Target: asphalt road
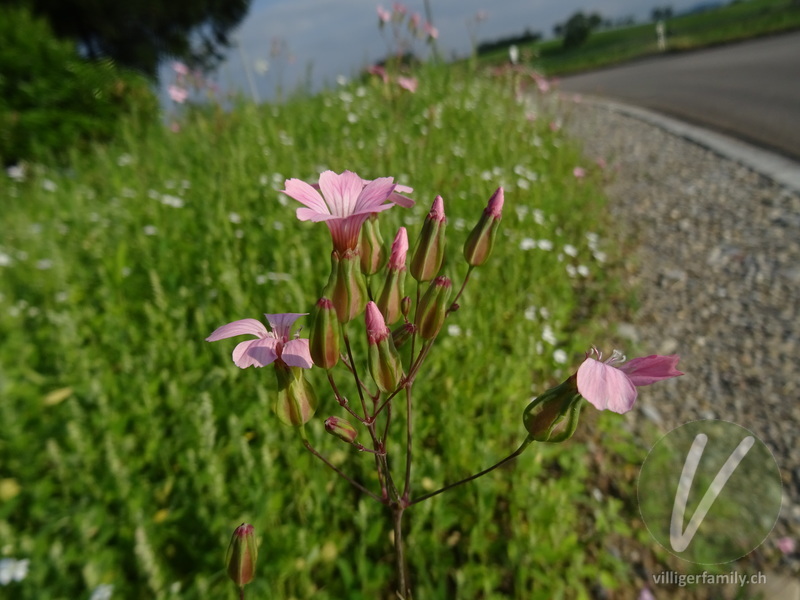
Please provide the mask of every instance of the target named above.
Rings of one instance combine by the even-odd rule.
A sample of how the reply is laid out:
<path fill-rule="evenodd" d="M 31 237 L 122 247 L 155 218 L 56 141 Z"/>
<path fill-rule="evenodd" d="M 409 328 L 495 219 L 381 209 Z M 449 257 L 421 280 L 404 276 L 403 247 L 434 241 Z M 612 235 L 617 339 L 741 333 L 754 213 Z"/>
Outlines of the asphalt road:
<path fill-rule="evenodd" d="M 562 78 L 561 90 L 604 97 L 648 108 L 732 136 L 800 162 L 800 31 L 713 48 L 678 54 L 668 54 L 598 71 Z"/>

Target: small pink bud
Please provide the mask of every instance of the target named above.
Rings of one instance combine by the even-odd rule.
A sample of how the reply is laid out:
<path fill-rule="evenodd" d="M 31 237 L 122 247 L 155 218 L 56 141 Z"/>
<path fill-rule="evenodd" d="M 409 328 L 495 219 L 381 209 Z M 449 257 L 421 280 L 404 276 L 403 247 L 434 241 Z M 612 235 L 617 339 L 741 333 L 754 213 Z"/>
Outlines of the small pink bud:
<path fill-rule="evenodd" d="M 485 263 L 491 253 L 498 224 L 501 218 L 504 201 L 503 187 L 499 187 L 490 199 L 479 221 L 468 237 L 464 247 L 464 256 L 470 266 L 479 266 Z"/>
<path fill-rule="evenodd" d="M 317 303 L 309 338 L 309 349 L 314 365 L 326 369 L 331 369 L 338 363 L 340 348 L 340 326 L 333 303 L 329 298 L 321 298 Z"/>
<path fill-rule="evenodd" d="M 406 274 L 405 260 L 408 247 L 407 234 L 405 228 L 400 228 L 393 243 L 385 280 L 376 297 L 376 301 L 378 308 L 389 324 L 396 322 L 401 317 L 401 304 L 404 293 L 404 286 Z"/>
<path fill-rule="evenodd" d="M 368 302 L 366 309 L 366 326 L 368 337 L 368 364 L 371 375 L 381 392 L 390 393 L 397 389 L 403 376 L 402 362 L 394 344 L 391 334 L 377 305 L 373 302 Z"/>
<path fill-rule="evenodd" d="M 237 586 L 241 587 L 253 581 L 257 554 L 257 546 L 254 528 L 251 524 L 242 523 L 233 533 L 226 555 L 227 572 L 229 576 Z"/>
<path fill-rule="evenodd" d="M 438 274 L 444 257 L 446 220 L 442 196 L 437 196 L 434 201 L 431 210 L 425 219 L 421 232 L 416 244 L 409 268 L 412 275 L 418 282 L 430 281 Z"/>
<path fill-rule="evenodd" d="M 352 424 L 345 420 L 334 416 L 326 418 L 324 425 L 327 432 L 339 438 L 347 443 L 353 444 L 358 434 L 357 430 Z"/>
<path fill-rule="evenodd" d="M 407 231 L 404 227 L 400 227 L 396 235 L 391 248 L 391 253 L 389 261 L 389 269 L 396 270 L 405 270 L 406 258 L 409 246 Z"/>

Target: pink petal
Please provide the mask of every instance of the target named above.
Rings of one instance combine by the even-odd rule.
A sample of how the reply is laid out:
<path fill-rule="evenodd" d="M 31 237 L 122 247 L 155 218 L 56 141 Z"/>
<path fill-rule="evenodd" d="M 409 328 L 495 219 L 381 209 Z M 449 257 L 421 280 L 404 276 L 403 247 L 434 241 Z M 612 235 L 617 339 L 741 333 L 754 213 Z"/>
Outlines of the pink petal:
<path fill-rule="evenodd" d="M 621 414 L 630 411 L 637 396 L 636 388 L 626 374 L 616 368 L 588 357 L 578 369 L 577 376 L 578 391 L 582 396 L 599 410 L 610 410 Z"/>
<path fill-rule="evenodd" d="M 295 321 L 301 317 L 306 315 L 309 313 L 279 313 L 277 314 L 266 314 L 264 315 L 277 338 L 284 341 L 289 339 L 290 330 Z"/>
<path fill-rule="evenodd" d="M 393 192 L 396 186 L 391 177 L 381 177 L 372 181 L 363 188 L 360 193 L 354 206 L 353 213 L 372 212 L 377 212 L 383 210 L 392 206 L 392 204 L 384 204 Z"/>
<path fill-rule="evenodd" d="M 619 370 L 623 371 L 630 379 L 635 386 L 640 386 L 649 385 L 658 381 L 684 375 L 675 368 L 679 360 L 679 355 L 662 356 L 658 355 L 650 355 L 650 356 L 633 359 L 619 366 Z"/>
<path fill-rule="evenodd" d="M 322 197 L 310 184 L 298 179 L 290 179 L 285 181 L 285 188 L 282 192 L 308 207 L 313 213 L 324 214 L 331 214 Z M 298 209 L 298 218 L 301 220 L 308 220 L 310 218 L 301 218 L 299 212 L 302 209 Z"/>
<path fill-rule="evenodd" d="M 345 171 L 339 175 L 330 170 L 320 174 L 319 185 L 329 209 L 330 213 L 340 217 L 346 217 L 352 215 L 362 189 L 362 180 L 356 173 Z"/>
<path fill-rule="evenodd" d="M 284 344 L 281 354 L 281 359 L 289 366 L 295 367 L 310 368 L 313 366 L 313 361 L 310 355 L 309 342 L 307 339 L 294 339 Z"/>
<path fill-rule="evenodd" d="M 258 320 L 248 318 L 232 322 L 222 326 L 215 330 L 206 340 L 211 342 L 243 334 L 251 334 L 263 339 L 269 335 L 264 325 Z"/>
<path fill-rule="evenodd" d="M 233 360 L 236 365 L 241 368 L 246 368 L 250 366 L 261 367 L 268 365 L 275 361 L 277 357 L 275 350 L 278 342 L 273 338 L 266 338 L 264 339 L 249 340 L 239 343 L 234 349 L 232 355 Z"/>

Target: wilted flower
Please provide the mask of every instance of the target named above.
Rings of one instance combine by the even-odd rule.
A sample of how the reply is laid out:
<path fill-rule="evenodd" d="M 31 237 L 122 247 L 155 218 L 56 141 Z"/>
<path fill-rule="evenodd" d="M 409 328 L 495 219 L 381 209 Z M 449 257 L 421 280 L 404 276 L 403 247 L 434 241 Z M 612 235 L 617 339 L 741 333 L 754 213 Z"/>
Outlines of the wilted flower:
<path fill-rule="evenodd" d="M 309 342 L 305 339 L 290 339 L 290 330 L 295 320 L 309 313 L 283 313 L 279 314 L 264 314 L 273 331 L 268 331 L 260 321 L 248 318 L 231 322 L 216 329 L 206 340 L 210 342 L 245 334 L 255 335 L 257 339 L 244 341 L 238 344 L 233 351 L 232 357 L 235 364 L 242 369 L 251 366 L 262 367 L 277 361 L 291 367 L 311 368 L 313 364 L 309 350 Z"/>
<path fill-rule="evenodd" d="M 601 361 L 603 355 L 594 347 L 587 355 L 577 372 L 577 387 L 580 395 L 600 410 L 610 410 L 621 414 L 627 412 L 632 408 L 637 396 L 637 388 L 663 380 L 684 375 L 675 368 L 679 360 L 679 355 L 662 356 L 654 355 L 633 359 L 625 363 L 625 357 L 616 350 L 607 361 Z M 592 358 L 591 354 L 597 355 L 597 359 Z"/>

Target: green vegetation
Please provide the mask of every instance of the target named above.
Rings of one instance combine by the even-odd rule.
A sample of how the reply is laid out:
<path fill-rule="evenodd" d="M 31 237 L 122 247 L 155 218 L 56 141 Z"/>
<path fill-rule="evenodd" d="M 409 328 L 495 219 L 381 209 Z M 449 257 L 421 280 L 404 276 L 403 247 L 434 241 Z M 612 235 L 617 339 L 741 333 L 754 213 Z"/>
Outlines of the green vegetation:
<path fill-rule="evenodd" d="M 800 4 L 792 0 L 743 0 L 715 9 L 700 13 L 672 18 L 666 21 L 666 48 L 668 52 L 689 50 L 724 43 L 800 28 Z M 530 56 L 528 63 L 549 76 L 567 74 L 610 65 L 640 57 L 659 53 L 654 23 L 648 23 L 624 28 L 593 32 L 582 45 L 566 49 L 560 39 L 520 46 L 521 57 Z M 491 65 L 509 61 L 507 50 L 503 49 L 481 56 L 482 60 Z"/>
<path fill-rule="evenodd" d="M 74 42 L 57 38 L 44 20 L 33 17 L 26 8 L 1 6 L 0 11 L 0 37 L 5 41 L 0 48 L 0 163 L 11 164 L 19 160 L 41 160 L 64 156 L 70 148 L 74 150 L 86 146 L 91 140 L 108 140 L 118 132 L 122 115 L 135 113 L 142 121 L 156 122 L 159 105 L 148 80 L 132 71 L 117 67 L 110 61 L 87 61 L 80 56 Z"/>
<path fill-rule="evenodd" d="M 280 425 L 270 408 L 276 379 L 268 369 L 236 369 L 229 357 L 234 343 L 203 341 L 219 324 L 268 312 L 310 312 L 328 273 L 330 242 L 325 226 L 295 220 L 296 203 L 277 192 L 289 176 L 314 181 L 323 169 L 354 170 L 367 179 L 390 174 L 414 188 L 415 208 L 395 208 L 380 217 L 384 240 L 405 223 L 413 240 L 436 193 L 443 195 L 449 219 L 448 273 L 459 286 L 465 272 L 460 246 L 496 186 L 506 186 L 506 211 L 491 261 L 477 271 L 417 382 L 415 489 L 418 495 L 489 465 L 513 450 L 524 437 L 521 415 L 531 396 L 568 375 L 591 343 L 609 344 L 609 305 L 619 300 L 613 270 L 616 249 L 606 244 L 599 168 L 578 179 L 579 150 L 550 128 L 546 114 L 531 122 L 508 81 L 473 80 L 446 69 L 422 69 L 416 95 L 377 79 L 279 105 L 238 104 L 230 113 L 212 107 L 185 111 L 177 133 L 167 128 L 141 128 L 130 119 L 117 142 L 74 155 L 63 171 L 27 164 L 21 181 L 0 177 L 5 234 L 0 245 L 0 533 L 3 556 L 31 559 L 29 577 L 2 590 L 17 599 L 84 598 L 101 583 L 114 585 L 114 598 L 235 598 L 236 592 L 224 574 L 223 558 L 232 529 L 244 521 L 254 523 L 260 542 L 258 574 L 247 593 L 250 598 L 390 598 L 394 559 L 382 507 L 357 493 L 304 450 L 295 430 Z M 625 558 L 612 550 L 617 540 L 645 536 L 635 515 L 632 465 L 642 461 L 647 449 L 628 440 L 619 416 L 587 412 L 578 437 L 560 446 L 533 446 L 513 464 L 473 484 L 410 508 L 406 523 L 413 582 L 419 598 L 589 598 L 591 589 L 628 587 L 635 576 Z M 322 422 L 328 414 L 344 415 L 325 393 L 309 433 L 316 446 L 335 463 L 375 488 L 373 461 L 323 432 Z M 325 389 L 320 373 L 311 371 L 319 390 Z"/>

